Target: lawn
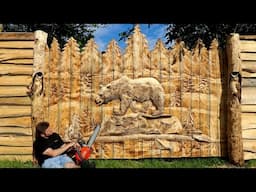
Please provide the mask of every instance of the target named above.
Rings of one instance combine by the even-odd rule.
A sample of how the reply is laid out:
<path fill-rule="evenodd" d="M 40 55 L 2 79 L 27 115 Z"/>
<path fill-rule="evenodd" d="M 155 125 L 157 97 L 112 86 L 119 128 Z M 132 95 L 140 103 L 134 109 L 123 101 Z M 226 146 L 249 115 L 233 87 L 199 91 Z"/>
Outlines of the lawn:
<path fill-rule="evenodd" d="M 96 168 L 240 168 L 240 167 L 230 164 L 226 159 L 220 158 L 180 158 L 176 159 L 150 159 L 128 160 L 113 160 L 93 159 L 89 161 L 94 161 L 96 164 Z M 38 168 L 38 165 L 32 163 L 34 162 L 31 161 L 24 162 L 18 161 L 11 161 L 3 160 L 5 161 L 0 161 L 0 168 Z M 256 167 L 256 160 L 251 160 L 245 162 L 244 168 L 252 168 Z"/>

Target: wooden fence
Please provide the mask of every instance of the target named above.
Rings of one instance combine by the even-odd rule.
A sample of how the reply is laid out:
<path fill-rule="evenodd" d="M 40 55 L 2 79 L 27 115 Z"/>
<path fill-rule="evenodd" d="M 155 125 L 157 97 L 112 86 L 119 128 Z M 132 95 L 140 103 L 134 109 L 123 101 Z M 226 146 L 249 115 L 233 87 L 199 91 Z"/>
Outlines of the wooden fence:
<path fill-rule="evenodd" d="M 153 50 L 149 50 L 146 38 L 140 31 L 137 25 L 134 32 L 127 40 L 127 46 L 123 54 L 116 41 L 111 41 L 105 52 L 99 52 L 93 39 L 89 40 L 81 52 L 75 39 L 70 38 L 62 50 L 55 38 L 49 49 L 46 43 L 47 34 L 41 31 L 16 35 L 14 39 L 8 38 L 15 34 L 0 33 L 0 40 L 0 105 L 2 109 L 0 113 L 0 148 L 1 158 L 14 158 L 27 159 L 31 158 L 33 137 L 36 123 L 42 120 L 49 121 L 54 130 L 62 135 L 65 140 L 70 140 L 79 138 L 88 139 L 97 123 L 101 125 L 101 131 L 95 143 L 92 158 L 103 159 L 173 158 L 186 157 L 224 157 L 228 155 L 236 163 L 243 164 L 244 159 L 255 159 L 254 138 L 254 101 L 252 96 L 254 83 L 254 67 L 253 63 L 254 41 L 248 42 L 240 37 L 241 45 L 237 46 L 235 36 L 231 36 L 227 47 L 227 54 L 218 48 L 218 42 L 213 40 L 208 50 L 199 39 L 192 50 L 188 50 L 183 41 L 176 41 L 171 50 L 166 49 L 162 41 L 158 40 Z M 146 97 L 152 93 L 164 99 L 162 104 Z M 104 93 L 109 98 L 97 105 L 100 97 L 100 93 Z M 232 87 L 240 87 L 241 94 L 233 94 Z M 236 81 L 237 72 L 241 73 L 242 84 Z M 153 115 L 157 109 L 163 109 L 158 116 Z M 125 103 L 130 96 L 134 96 L 129 104 Z M 27 93 L 28 84 L 31 92 Z M 22 39 L 24 35 L 30 37 Z M 242 65 L 236 64 L 241 61 Z"/>
<path fill-rule="evenodd" d="M 32 147 L 31 110 L 31 101 L 26 92 L 27 90 L 27 86 L 31 81 L 31 77 L 33 73 L 33 55 L 35 35 L 34 33 L 0 33 L 0 159 L 31 160 Z"/>

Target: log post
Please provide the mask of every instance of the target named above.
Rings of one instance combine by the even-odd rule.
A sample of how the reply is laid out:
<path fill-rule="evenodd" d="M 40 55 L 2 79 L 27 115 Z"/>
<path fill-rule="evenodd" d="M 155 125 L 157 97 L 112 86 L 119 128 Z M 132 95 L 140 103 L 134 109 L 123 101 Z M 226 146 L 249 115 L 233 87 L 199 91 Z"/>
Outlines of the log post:
<path fill-rule="evenodd" d="M 227 95 L 228 95 L 227 99 L 228 99 L 227 105 L 228 111 L 227 115 L 228 120 L 227 129 L 227 137 L 228 157 L 231 163 L 241 166 L 244 165 L 243 144 L 242 138 L 241 117 L 241 107 L 240 103 L 241 99 L 241 70 L 240 47 L 240 43 L 239 34 L 231 34 L 227 41 L 227 45 L 228 67 L 228 76 L 229 74 L 228 83 L 228 91 Z"/>
<path fill-rule="evenodd" d="M 43 66 L 45 62 L 45 48 L 47 45 L 47 33 L 39 30 L 35 32 L 34 54 L 33 71 L 32 82 L 30 85 L 30 94 L 32 101 L 32 132 L 33 142 L 35 139 L 35 128 L 37 123 L 44 120 L 43 102 L 44 88 L 43 79 L 44 81 L 44 74 L 43 70 L 44 68 Z"/>

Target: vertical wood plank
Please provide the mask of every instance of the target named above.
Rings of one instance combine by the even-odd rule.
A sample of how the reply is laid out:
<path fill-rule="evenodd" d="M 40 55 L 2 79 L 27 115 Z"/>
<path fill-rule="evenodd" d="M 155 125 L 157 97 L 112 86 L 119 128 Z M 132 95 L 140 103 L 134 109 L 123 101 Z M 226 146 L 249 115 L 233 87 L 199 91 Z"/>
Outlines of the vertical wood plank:
<path fill-rule="evenodd" d="M 228 97 L 229 104 L 228 107 L 229 111 L 228 112 L 228 123 L 227 132 L 228 138 L 227 142 L 228 146 L 228 156 L 231 162 L 239 165 L 243 165 L 244 163 L 243 145 L 242 140 L 241 116 L 241 108 L 239 99 L 238 95 L 240 91 L 238 87 L 240 87 L 238 77 L 234 78 L 231 74 L 237 73 L 241 74 L 241 70 L 240 47 L 240 43 L 239 34 L 233 34 L 229 37 L 227 45 L 228 61 L 228 75 L 233 78 L 229 78 Z"/>
<path fill-rule="evenodd" d="M 47 33 L 46 33 L 42 31 L 38 30 L 39 31 L 35 31 L 35 36 L 34 55 L 34 59 L 33 70 L 34 74 L 38 72 L 43 70 L 43 67 L 45 63 L 45 48 L 47 44 Z M 42 90 L 35 90 L 34 94 L 35 94 L 32 101 L 32 129 L 33 141 L 35 138 L 35 130 L 36 124 L 44 119 L 43 102 L 43 92 L 40 91 Z M 42 75 L 43 77 L 43 73 L 42 71 Z M 40 87 L 37 88 L 40 89 Z"/>

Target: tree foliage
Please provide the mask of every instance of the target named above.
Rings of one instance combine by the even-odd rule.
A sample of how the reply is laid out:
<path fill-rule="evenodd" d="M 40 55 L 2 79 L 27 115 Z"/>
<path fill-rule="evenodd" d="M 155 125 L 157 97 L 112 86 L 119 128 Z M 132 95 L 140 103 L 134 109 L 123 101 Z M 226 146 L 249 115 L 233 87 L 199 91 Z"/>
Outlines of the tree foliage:
<path fill-rule="evenodd" d="M 7 32 L 15 31 L 16 32 L 33 32 L 37 30 L 42 30 L 47 33 L 48 33 L 48 37 L 47 41 L 49 46 L 52 41 L 53 37 L 55 37 L 58 41 L 62 48 L 67 41 L 67 40 L 72 37 L 77 40 L 80 46 L 80 48 L 84 46 L 85 44 L 89 39 L 94 37 L 93 32 L 101 25 L 97 24 L 59 24 L 54 23 L 50 24 L 3 24 L 4 31 Z"/>
<path fill-rule="evenodd" d="M 175 39 L 180 39 L 185 42 L 186 45 L 190 48 L 192 48 L 195 44 L 195 43 L 199 38 L 203 40 L 203 41 L 207 48 L 215 37 L 218 41 L 220 47 L 224 48 L 226 44 L 227 37 L 230 33 L 249 34 L 255 34 L 256 30 L 256 24 L 170 24 L 167 26 L 165 38 L 166 36 L 166 44 L 170 47 Z"/>

